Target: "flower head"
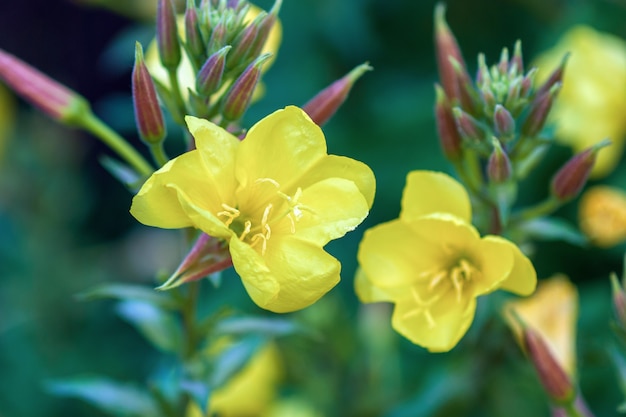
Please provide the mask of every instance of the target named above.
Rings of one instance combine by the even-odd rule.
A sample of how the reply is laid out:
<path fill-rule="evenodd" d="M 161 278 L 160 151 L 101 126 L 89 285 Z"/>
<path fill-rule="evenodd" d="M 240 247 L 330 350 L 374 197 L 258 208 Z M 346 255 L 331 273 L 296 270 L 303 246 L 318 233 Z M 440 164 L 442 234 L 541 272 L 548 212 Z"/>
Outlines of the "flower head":
<path fill-rule="evenodd" d="M 194 227 L 211 236 L 222 239 L 228 243 L 233 264 L 253 301 L 263 308 L 277 312 L 293 311 L 309 306 L 339 282 L 340 263 L 321 248 L 330 241 L 340 237 L 360 224 L 366 216 L 373 200 L 375 185 L 373 174 L 367 166 L 349 158 L 327 154 L 323 133 L 301 109 L 292 106 L 272 113 L 252 127 L 243 141 L 210 122 L 189 116 L 185 119 L 198 148 L 172 160 L 151 176 L 134 198 L 131 213 L 143 224 L 165 228 Z"/>
<path fill-rule="evenodd" d="M 474 317 L 477 297 L 494 291 L 499 288 L 525 295 L 533 293 L 536 283 L 536 273 L 531 263 L 512 242 L 497 236 L 481 236 L 471 224 L 471 208 L 468 194 L 461 184 L 445 174 L 427 171 L 413 171 L 408 176 L 402 199 L 402 209 L 399 218 L 367 230 L 360 246 L 358 257 L 361 269 L 356 278 L 357 293 L 362 302 L 392 301 L 395 305 L 391 324 L 400 333 L 415 343 L 434 351 L 447 351 L 453 348 L 468 329 Z"/>
<path fill-rule="evenodd" d="M 570 53 L 565 70 L 562 76 L 562 87 L 550 116 L 556 124 L 556 135 L 558 140 L 573 147 L 576 151 L 580 151 L 605 138 L 610 138 L 613 142 L 613 147 L 598 156 L 598 161 L 592 173 L 596 177 L 606 175 L 615 167 L 620 158 L 626 137 L 626 66 L 626 42 L 614 36 L 598 32 L 587 26 L 576 26 L 568 31 L 556 46 L 539 57 L 535 65 L 540 68 L 555 68 L 567 53 Z M 551 74 L 540 70 L 538 74 L 539 81 L 547 79 Z"/>
<path fill-rule="evenodd" d="M 626 192 L 618 188 L 606 186 L 595 186 L 586 191 L 581 198 L 579 208 L 579 221 L 581 229 L 584 233 L 595 244 L 601 247 L 610 247 L 626 241 Z"/>

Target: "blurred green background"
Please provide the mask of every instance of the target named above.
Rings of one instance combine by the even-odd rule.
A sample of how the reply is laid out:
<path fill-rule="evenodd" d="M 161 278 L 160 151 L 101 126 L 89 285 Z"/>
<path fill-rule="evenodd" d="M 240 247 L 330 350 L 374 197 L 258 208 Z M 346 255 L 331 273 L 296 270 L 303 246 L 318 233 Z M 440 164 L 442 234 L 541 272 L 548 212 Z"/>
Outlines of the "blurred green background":
<path fill-rule="evenodd" d="M 282 8 L 283 42 L 277 59 L 265 79 L 268 94 L 245 115 L 248 125 L 276 109 L 289 104 L 302 105 L 320 89 L 366 60 L 375 68 L 358 81 L 345 105 L 324 128 L 330 153 L 347 155 L 370 165 L 377 176 L 377 196 L 369 219 L 356 231 L 327 248 L 343 262 L 342 281 L 321 303 L 292 316 L 316 328 L 323 337 L 311 340 L 300 336 L 280 341 L 288 369 L 283 391 L 300 393 L 328 416 L 510 416 L 549 415 L 545 396 L 537 386 L 536 378 L 500 321 L 488 319 L 500 295 L 484 305 L 466 339 L 452 353 L 431 355 L 381 325 L 380 338 L 394 347 L 395 356 L 378 357 L 373 341 L 356 324 L 362 312 L 352 290 L 357 245 L 365 228 L 398 216 L 405 176 L 411 169 L 451 170 L 439 152 L 433 116 L 434 84 L 437 78 L 432 38 L 433 1 L 391 0 L 285 0 Z M 15 111 L 12 128 L 0 148 L 0 416 L 99 416 L 99 410 L 78 401 L 54 397 L 45 389 L 48 381 L 79 375 L 99 374 L 141 386 L 153 370 L 168 362 L 116 314 L 115 303 L 107 301 L 80 302 L 75 296 L 102 282 L 151 283 L 157 271 L 172 271 L 184 252 L 177 232 L 151 229 L 137 224 L 128 212 L 132 195 L 104 171 L 98 159 L 109 151 L 90 136 L 60 126 L 15 98 L 10 99 Z M 0 3 L 0 46 L 88 97 L 97 114 L 137 145 L 129 87 L 135 39 L 147 45 L 153 34 L 150 0 L 121 1 L 89 0 L 38 0 Z M 626 39 L 626 0 L 455 0 L 446 2 L 448 23 L 458 38 L 471 71 L 475 71 L 477 53 L 485 52 L 489 64 L 497 61 L 501 48 L 521 38 L 526 62 L 556 42 L 560 34 L 575 23 L 584 23 Z M 610 271 L 621 271 L 625 245 L 608 250 L 581 248 L 558 242 L 540 242 L 532 258 L 541 279 L 562 271 L 579 286 L 581 305 L 578 347 L 582 389 L 597 416 L 613 415 L 622 398 L 608 352 L 613 343 L 609 329 L 611 311 L 608 278 Z M 206 304 L 232 302 L 240 311 L 264 315 L 248 298 L 234 274 L 227 274 L 220 290 L 204 287 Z M 549 177 L 572 153 L 557 145 L 523 192 L 521 201 L 534 202 L 546 196 Z M 626 163 L 601 182 L 625 187 Z M 558 213 L 576 222 L 576 201 Z M 269 9 L 272 1 L 257 1 L 258 5 Z M 377 379 L 369 378 L 374 360 Z"/>

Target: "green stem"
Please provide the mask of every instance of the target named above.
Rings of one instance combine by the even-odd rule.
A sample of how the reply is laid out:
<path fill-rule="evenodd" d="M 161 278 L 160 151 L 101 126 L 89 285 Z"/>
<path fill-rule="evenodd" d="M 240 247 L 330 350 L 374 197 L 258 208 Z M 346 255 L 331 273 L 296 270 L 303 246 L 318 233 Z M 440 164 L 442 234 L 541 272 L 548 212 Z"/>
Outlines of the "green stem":
<path fill-rule="evenodd" d="M 90 112 L 82 116 L 80 125 L 89 132 L 97 137 L 119 155 L 141 175 L 147 177 L 153 173 L 154 169 L 136 149 L 131 146 L 128 142 L 96 116 Z"/>
<path fill-rule="evenodd" d="M 168 75 L 172 93 L 177 109 L 177 114 L 173 116 L 178 123 L 184 123 L 184 116 L 186 113 L 186 107 L 182 97 L 176 69 L 168 69 Z"/>
<path fill-rule="evenodd" d="M 169 160 L 169 158 L 165 152 L 163 145 L 163 142 L 159 142 L 158 144 L 150 144 L 150 150 L 153 157 L 153 158 L 157 164 L 161 167 L 166 164 Z"/>
<path fill-rule="evenodd" d="M 182 309 L 181 313 L 185 330 L 186 340 L 186 345 L 184 355 L 184 359 L 188 359 L 192 357 L 196 350 L 197 335 L 196 334 L 196 311 L 198 295 L 200 287 L 200 281 L 193 281 L 188 284 L 187 299 L 183 301 Z"/>
<path fill-rule="evenodd" d="M 550 214 L 556 210 L 561 206 L 561 202 L 557 199 L 553 197 L 550 197 L 542 202 L 533 206 L 524 209 L 516 213 L 511 216 L 511 223 L 515 223 L 543 216 Z"/>

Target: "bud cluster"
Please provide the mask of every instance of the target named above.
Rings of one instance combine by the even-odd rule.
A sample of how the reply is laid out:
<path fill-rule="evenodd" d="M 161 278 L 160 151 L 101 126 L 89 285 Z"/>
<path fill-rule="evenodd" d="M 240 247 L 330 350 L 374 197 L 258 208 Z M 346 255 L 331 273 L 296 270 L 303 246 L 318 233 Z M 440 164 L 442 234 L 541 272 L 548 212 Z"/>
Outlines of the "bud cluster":
<path fill-rule="evenodd" d="M 445 19 L 445 6 L 438 4 L 435 10 L 435 44 L 441 86 L 435 85 L 436 93 L 435 115 L 441 146 L 444 154 L 467 181 L 478 200 L 490 202 L 496 208 L 501 219 L 507 218 L 516 193 L 516 183 L 527 176 L 545 153 L 551 139 L 544 128 L 551 109 L 561 87 L 567 55 L 544 83 L 535 86 L 536 67 L 525 72 L 520 40 L 515 43 L 512 55 L 504 47 L 496 64 L 488 66 L 484 55 L 479 53 L 477 74 L 474 79 L 470 77 L 459 46 Z M 552 203 L 544 206 L 552 209 L 576 196 L 584 185 L 595 160 L 595 153 L 607 143 L 603 143 L 570 160 L 554 177 L 550 189 Z"/>

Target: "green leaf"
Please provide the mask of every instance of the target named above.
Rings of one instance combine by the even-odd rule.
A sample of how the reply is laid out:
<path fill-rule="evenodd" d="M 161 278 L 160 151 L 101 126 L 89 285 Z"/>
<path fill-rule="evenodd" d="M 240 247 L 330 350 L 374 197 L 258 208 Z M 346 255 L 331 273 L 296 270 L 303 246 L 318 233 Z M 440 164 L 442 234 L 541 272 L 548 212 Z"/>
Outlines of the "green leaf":
<path fill-rule="evenodd" d="M 258 337 L 249 337 L 231 345 L 222 352 L 215 361 L 215 364 L 210 381 L 212 387 L 219 387 L 223 385 L 246 365 L 251 358 L 263 345 L 263 340 Z"/>
<path fill-rule="evenodd" d="M 146 392 L 133 385 L 114 381 L 101 377 L 77 377 L 68 379 L 48 381 L 44 384 L 48 391 L 57 396 L 78 398 L 113 416 L 131 417 L 138 416 L 160 416 L 159 410 L 153 398 Z"/>
<path fill-rule="evenodd" d="M 231 334 L 258 334 L 268 336 L 280 336 L 297 333 L 305 333 L 310 331 L 299 324 L 287 319 L 277 318 L 268 318 L 248 316 L 242 317 L 231 317 L 220 320 L 215 329 L 216 333 Z"/>
<path fill-rule="evenodd" d="M 523 224 L 521 228 L 526 235 L 533 238 L 541 240 L 561 240 L 574 245 L 583 247 L 587 245 L 588 241 L 586 237 L 574 226 L 564 220 L 550 217 L 551 218 L 540 218 L 529 221 Z"/>
<path fill-rule="evenodd" d="M 143 182 L 143 178 L 134 170 L 130 167 L 108 156 L 103 156 L 98 159 L 101 164 L 112 176 L 123 184 L 128 188 L 135 191 L 138 190 Z"/>
<path fill-rule="evenodd" d="M 173 310 L 178 307 L 177 303 L 170 297 L 151 288 L 138 285 L 124 284 L 104 284 L 93 289 L 79 294 L 76 297 L 80 300 L 88 300 L 110 298 L 114 299 L 143 301 L 165 309 Z"/>
<path fill-rule="evenodd" d="M 117 313 L 124 319 L 137 328 L 142 335 L 155 346 L 163 351 L 172 352 L 180 352 L 183 338 L 180 324 L 172 314 L 164 311 L 153 304 L 143 301 L 128 300 L 119 303 L 116 309 Z"/>

